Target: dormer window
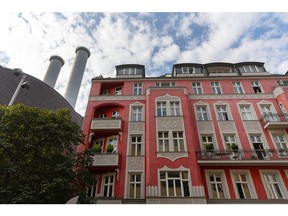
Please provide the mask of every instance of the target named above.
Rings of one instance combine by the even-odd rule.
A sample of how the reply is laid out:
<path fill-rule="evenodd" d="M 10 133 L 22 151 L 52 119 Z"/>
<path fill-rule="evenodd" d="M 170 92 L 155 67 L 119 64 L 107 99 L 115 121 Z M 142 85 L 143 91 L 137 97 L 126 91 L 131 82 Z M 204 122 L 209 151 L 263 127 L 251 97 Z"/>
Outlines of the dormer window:
<path fill-rule="evenodd" d="M 128 77 L 126 76 L 133 77 L 144 77 L 145 75 L 145 69 L 144 65 L 132 64 L 126 64 L 124 65 L 120 65 L 116 66 L 116 76 L 119 77 Z"/>
<path fill-rule="evenodd" d="M 201 70 L 201 68 L 197 67 L 187 67 L 189 66 L 185 67 L 176 68 L 177 74 L 193 74 L 197 73 L 198 74 L 202 73 Z"/>
<path fill-rule="evenodd" d="M 241 73 L 253 73 L 262 72 L 266 72 L 264 67 L 263 66 L 251 65 L 246 65 L 238 67 Z"/>

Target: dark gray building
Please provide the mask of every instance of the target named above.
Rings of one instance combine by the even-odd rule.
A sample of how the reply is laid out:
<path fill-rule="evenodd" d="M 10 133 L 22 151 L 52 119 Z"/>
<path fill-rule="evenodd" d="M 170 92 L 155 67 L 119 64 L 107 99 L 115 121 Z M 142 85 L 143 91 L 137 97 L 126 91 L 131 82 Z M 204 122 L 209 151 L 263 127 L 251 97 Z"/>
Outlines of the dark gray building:
<path fill-rule="evenodd" d="M 20 89 L 20 90 L 13 104 L 21 103 L 28 106 L 41 108 L 42 109 L 53 110 L 65 108 L 69 110 L 71 114 L 72 120 L 78 124 L 81 128 L 83 121 L 83 117 L 75 111 L 73 107 L 69 104 L 65 98 L 54 89 L 50 86 L 44 82 L 30 75 L 26 74 L 27 75 L 26 79 L 30 85 L 29 90 L 25 89 Z M 0 103 L 1 105 L 5 104 L 8 105 L 21 79 L 21 76 L 15 76 L 15 70 L 7 68 L 0 66 Z"/>

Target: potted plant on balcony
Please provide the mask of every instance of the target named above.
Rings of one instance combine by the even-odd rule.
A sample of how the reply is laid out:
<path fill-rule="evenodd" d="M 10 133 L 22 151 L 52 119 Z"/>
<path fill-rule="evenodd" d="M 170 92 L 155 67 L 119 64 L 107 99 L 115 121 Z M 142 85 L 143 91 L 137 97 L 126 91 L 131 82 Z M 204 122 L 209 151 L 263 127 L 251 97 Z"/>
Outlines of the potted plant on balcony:
<path fill-rule="evenodd" d="M 96 153 L 100 153 L 101 151 L 101 146 L 99 144 L 95 144 L 93 147 L 93 151 Z"/>
<path fill-rule="evenodd" d="M 236 152 L 238 152 L 239 148 L 240 147 L 236 144 L 234 143 L 230 145 L 231 150 L 235 153 Z"/>
<path fill-rule="evenodd" d="M 112 144 L 108 144 L 106 148 L 106 152 L 108 153 L 112 153 L 114 150 L 114 148 Z"/>
<path fill-rule="evenodd" d="M 210 152 L 210 153 L 214 151 L 214 147 L 213 144 L 207 144 L 203 147 L 205 147 L 206 152 Z"/>

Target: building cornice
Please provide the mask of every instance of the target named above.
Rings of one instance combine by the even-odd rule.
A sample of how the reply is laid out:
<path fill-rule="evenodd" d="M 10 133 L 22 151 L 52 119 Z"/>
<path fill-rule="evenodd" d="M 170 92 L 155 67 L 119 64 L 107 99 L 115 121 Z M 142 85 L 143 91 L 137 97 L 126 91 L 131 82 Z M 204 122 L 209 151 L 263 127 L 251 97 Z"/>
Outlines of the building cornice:
<path fill-rule="evenodd" d="M 223 76 L 223 75 L 218 77 L 216 76 L 200 76 L 196 74 L 195 76 L 183 77 L 185 76 L 177 77 L 148 77 L 138 78 L 132 77 L 118 78 L 114 77 L 104 78 L 94 78 L 93 77 L 92 82 L 113 82 L 134 81 L 138 81 L 136 82 L 149 80 L 150 81 L 168 81 L 187 80 L 191 81 L 198 80 L 230 80 L 249 79 L 247 80 L 254 79 L 287 79 L 288 81 L 288 76 L 283 74 L 272 74 L 268 72 L 264 74 L 262 73 L 258 75 L 254 74 L 248 75 L 228 76 Z"/>

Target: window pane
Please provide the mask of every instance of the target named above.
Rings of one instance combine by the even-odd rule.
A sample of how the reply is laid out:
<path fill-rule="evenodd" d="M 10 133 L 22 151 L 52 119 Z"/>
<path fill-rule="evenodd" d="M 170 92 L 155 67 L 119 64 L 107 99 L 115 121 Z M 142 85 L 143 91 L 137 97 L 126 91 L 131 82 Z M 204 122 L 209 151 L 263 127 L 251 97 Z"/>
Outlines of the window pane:
<path fill-rule="evenodd" d="M 168 180 L 168 190 L 169 196 L 175 196 L 174 191 L 174 187 L 173 180 Z"/>
<path fill-rule="evenodd" d="M 136 186 L 136 197 L 134 198 L 140 198 L 141 190 L 141 186 L 142 185 L 138 184 Z"/>
<path fill-rule="evenodd" d="M 184 181 L 183 184 L 184 197 L 186 197 L 190 196 L 189 185 L 188 186 L 188 181 Z"/>
<path fill-rule="evenodd" d="M 134 198 L 134 184 L 130 184 L 130 191 L 129 196 L 130 198 Z"/>
<path fill-rule="evenodd" d="M 180 180 L 175 180 L 176 194 L 176 196 L 182 196 L 181 188 L 181 184 Z"/>
<path fill-rule="evenodd" d="M 165 181 L 161 181 L 161 196 L 167 196 L 166 187 L 166 182 Z"/>

